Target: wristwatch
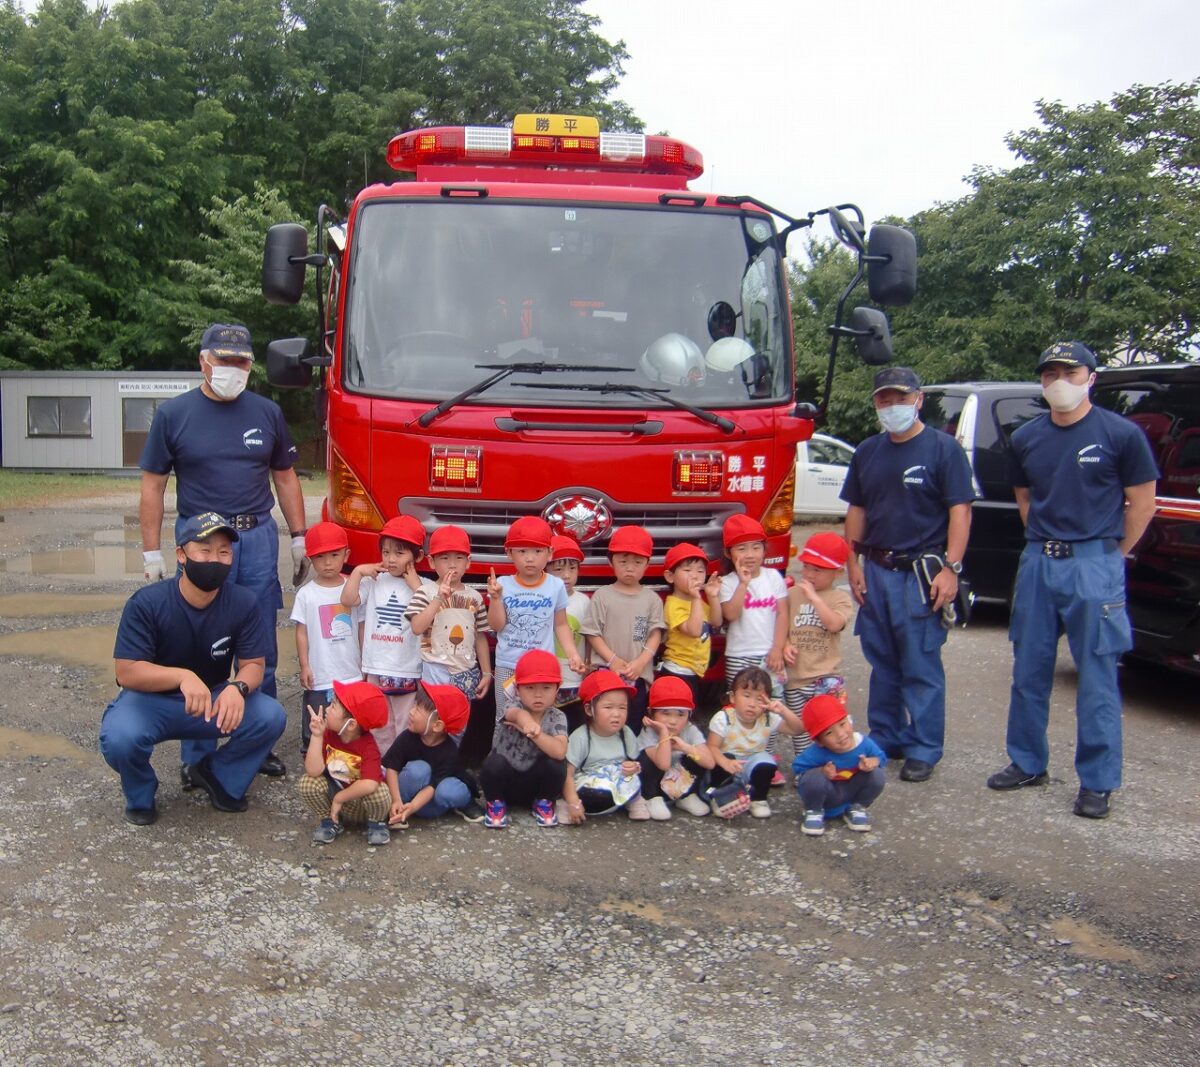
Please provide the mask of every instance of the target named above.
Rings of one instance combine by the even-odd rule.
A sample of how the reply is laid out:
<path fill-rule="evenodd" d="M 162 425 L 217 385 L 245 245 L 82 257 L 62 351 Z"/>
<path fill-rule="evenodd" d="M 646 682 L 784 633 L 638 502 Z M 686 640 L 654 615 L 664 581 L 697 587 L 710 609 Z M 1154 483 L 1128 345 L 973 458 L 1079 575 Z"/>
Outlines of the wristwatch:
<path fill-rule="evenodd" d="M 238 690 L 245 700 L 250 694 L 250 687 L 243 681 L 235 680 L 230 684 Z"/>
<path fill-rule="evenodd" d="M 954 561 L 946 560 L 946 566 L 956 575 L 961 575 L 963 568 L 962 561 Z"/>

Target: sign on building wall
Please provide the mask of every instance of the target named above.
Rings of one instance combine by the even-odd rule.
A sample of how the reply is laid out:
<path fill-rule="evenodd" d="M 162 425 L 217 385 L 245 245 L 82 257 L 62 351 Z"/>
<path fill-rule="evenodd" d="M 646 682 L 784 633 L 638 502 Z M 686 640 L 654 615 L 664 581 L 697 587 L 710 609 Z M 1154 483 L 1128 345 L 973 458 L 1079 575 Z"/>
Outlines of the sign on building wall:
<path fill-rule="evenodd" d="M 118 382 L 118 395 L 122 396 L 141 395 L 173 395 L 187 392 L 197 383 L 192 381 L 146 380 L 127 380 Z"/>

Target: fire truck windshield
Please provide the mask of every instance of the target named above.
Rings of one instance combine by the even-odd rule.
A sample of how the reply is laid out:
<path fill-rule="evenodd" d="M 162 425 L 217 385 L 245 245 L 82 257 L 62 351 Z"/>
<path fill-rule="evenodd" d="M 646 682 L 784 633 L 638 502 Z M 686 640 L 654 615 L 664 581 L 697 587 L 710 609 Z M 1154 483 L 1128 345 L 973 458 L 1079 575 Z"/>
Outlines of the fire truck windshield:
<path fill-rule="evenodd" d="M 735 211 L 705 212 L 692 207 L 587 206 L 467 199 L 367 202 L 357 215 L 346 270 L 347 295 L 342 383 L 351 392 L 441 402 L 488 376 L 481 365 L 562 364 L 558 374 L 533 376 L 519 370 L 460 402 L 530 406 L 669 407 L 667 396 L 701 408 L 737 408 L 787 399 L 792 388 L 783 269 L 775 248 L 773 224 L 762 214 Z M 623 390 L 602 392 L 594 388 L 601 368 L 614 371 Z"/>

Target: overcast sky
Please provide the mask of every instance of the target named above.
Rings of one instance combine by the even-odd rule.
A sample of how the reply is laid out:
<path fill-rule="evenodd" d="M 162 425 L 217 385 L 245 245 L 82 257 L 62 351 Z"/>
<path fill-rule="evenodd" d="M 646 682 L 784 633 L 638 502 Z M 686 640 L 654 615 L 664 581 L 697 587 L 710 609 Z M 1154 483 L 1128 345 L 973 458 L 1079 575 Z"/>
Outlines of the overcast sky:
<path fill-rule="evenodd" d="M 586 0 L 585 9 L 602 20 L 601 33 L 609 40 L 623 39 L 630 56 L 617 96 L 630 104 L 652 132 L 668 131 L 702 151 L 707 171 L 692 187 L 730 194 L 750 194 L 792 214 L 847 201 L 859 203 L 869 221 L 885 215 L 908 216 L 937 202 L 957 199 L 970 190 L 962 180 L 976 164 L 1006 168 L 1015 162 L 1004 143 L 1005 134 L 1036 125 L 1035 101 L 1060 100 L 1070 107 L 1105 99 L 1133 85 L 1188 80 L 1200 74 L 1200 4 L 1192 0 L 956 0 L 858 0 Z"/>

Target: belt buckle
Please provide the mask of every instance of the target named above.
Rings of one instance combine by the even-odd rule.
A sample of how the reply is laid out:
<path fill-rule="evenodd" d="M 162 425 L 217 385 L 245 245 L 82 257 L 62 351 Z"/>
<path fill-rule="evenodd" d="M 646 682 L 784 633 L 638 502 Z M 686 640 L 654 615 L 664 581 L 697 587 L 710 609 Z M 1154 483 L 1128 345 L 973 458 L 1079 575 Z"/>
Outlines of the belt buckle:
<path fill-rule="evenodd" d="M 886 550 L 881 553 L 880 563 L 886 568 L 893 570 L 897 570 L 896 553 L 892 550 Z"/>
<path fill-rule="evenodd" d="M 1056 559 L 1071 558 L 1073 555 L 1073 547 L 1070 542 L 1058 540 L 1050 540 L 1043 543 L 1043 554 L 1050 558 Z"/>
<path fill-rule="evenodd" d="M 234 528 L 239 531 L 244 531 L 253 529 L 257 524 L 256 516 L 250 515 L 234 515 L 233 520 Z"/>

